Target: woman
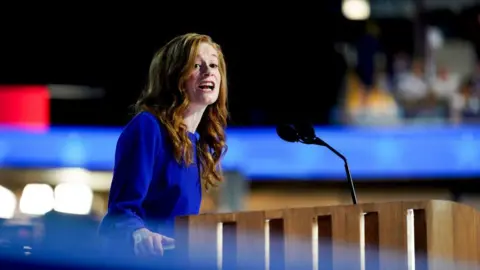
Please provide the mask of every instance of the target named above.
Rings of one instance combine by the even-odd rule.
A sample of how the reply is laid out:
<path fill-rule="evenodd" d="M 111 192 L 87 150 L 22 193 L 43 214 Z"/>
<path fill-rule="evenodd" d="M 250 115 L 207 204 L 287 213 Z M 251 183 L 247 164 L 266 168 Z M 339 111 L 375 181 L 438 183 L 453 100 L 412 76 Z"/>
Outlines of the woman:
<path fill-rule="evenodd" d="M 162 255 L 164 249 L 173 244 L 173 226 L 175 216 L 199 214 L 203 188 L 207 189 L 222 181 L 222 175 L 219 164 L 226 148 L 224 131 L 227 119 L 227 91 L 226 66 L 221 49 L 209 36 L 191 33 L 174 38 L 158 51 L 151 62 L 147 87 L 136 104 L 137 115 L 126 125 L 118 140 L 112 182 L 109 196 L 108 211 L 101 224 L 99 232 L 118 248 L 122 245 L 137 255 Z"/>

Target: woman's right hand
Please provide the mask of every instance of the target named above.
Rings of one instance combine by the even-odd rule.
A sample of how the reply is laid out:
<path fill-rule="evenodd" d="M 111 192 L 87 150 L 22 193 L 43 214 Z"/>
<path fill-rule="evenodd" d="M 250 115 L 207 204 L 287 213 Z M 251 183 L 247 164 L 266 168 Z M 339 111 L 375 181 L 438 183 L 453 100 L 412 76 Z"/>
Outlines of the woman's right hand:
<path fill-rule="evenodd" d="M 143 228 L 135 231 L 132 236 L 134 241 L 134 249 L 135 255 L 140 256 L 163 256 L 164 251 L 165 247 L 169 247 L 173 246 L 175 242 L 174 239 L 152 232 L 145 228 Z"/>

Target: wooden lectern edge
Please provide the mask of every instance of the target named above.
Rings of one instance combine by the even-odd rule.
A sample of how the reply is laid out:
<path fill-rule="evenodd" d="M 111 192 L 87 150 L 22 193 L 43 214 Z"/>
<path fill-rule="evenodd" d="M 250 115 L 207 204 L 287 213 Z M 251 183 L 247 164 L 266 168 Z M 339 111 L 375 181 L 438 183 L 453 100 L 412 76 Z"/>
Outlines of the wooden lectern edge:
<path fill-rule="evenodd" d="M 285 233 L 285 259 L 287 263 L 291 258 L 301 257 L 308 253 L 296 251 L 296 247 L 292 248 L 298 236 L 303 237 L 309 236 L 312 232 L 311 223 L 306 220 L 316 216 L 331 216 L 328 221 L 329 225 L 327 229 L 323 227 L 324 231 L 330 231 L 329 237 L 333 246 L 349 243 L 362 242 L 377 246 L 380 252 L 378 255 L 379 265 L 387 269 L 392 267 L 389 252 L 396 251 L 401 252 L 398 258 L 403 265 L 393 269 L 405 269 L 409 262 L 408 257 L 418 257 L 428 261 L 428 269 L 456 269 L 445 267 L 445 263 L 456 264 L 477 264 L 480 260 L 480 230 L 478 225 L 480 221 L 480 213 L 473 207 L 456 202 L 445 200 L 426 200 L 422 201 L 414 200 L 401 201 L 338 205 L 289 208 L 268 210 L 244 211 L 228 213 L 203 213 L 198 215 L 180 216 L 176 218 L 176 229 L 185 233 L 178 236 L 178 247 L 186 248 L 191 256 L 206 249 L 216 249 L 205 244 L 217 239 L 217 234 L 208 231 L 215 228 L 215 223 L 237 222 L 239 247 L 243 241 L 255 241 L 242 235 L 263 231 L 262 217 L 266 221 L 270 219 L 283 219 L 282 233 Z M 407 211 L 414 215 L 419 222 L 415 221 L 413 225 L 419 234 L 414 236 L 413 242 L 408 236 L 410 231 L 407 220 Z M 345 255 L 334 248 L 332 260 L 336 263 L 341 263 Z M 359 221 L 362 213 L 378 213 L 372 217 L 363 219 L 364 224 L 362 229 Z M 415 250 L 410 250 L 408 243 L 415 242 Z M 206 231 L 201 230 L 205 225 Z M 363 229 L 363 236 L 359 236 Z M 311 259 L 307 256 L 306 262 Z M 237 256 L 243 256 L 242 252 Z"/>
<path fill-rule="evenodd" d="M 287 211 L 299 211 L 313 209 L 320 215 L 330 215 L 334 210 L 342 208 L 348 211 L 361 212 L 365 213 L 378 211 L 379 207 L 397 206 L 401 205 L 405 210 L 409 209 L 416 210 L 420 209 L 431 210 L 436 210 L 445 209 L 445 207 L 460 207 L 464 209 L 472 209 L 478 211 L 471 206 L 447 200 L 425 200 L 421 201 L 415 200 L 410 201 L 405 201 L 377 202 L 368 202 L 355 205 L 351 204 L 332 205 L 326 206 L 296 207 L 292 207 L 264 210 L 256 210 L 232 212 L 220 213 L 203 213 L 196 215 L 188 215 L 176 217 L 176 222 L 183 223 L 183 226 L 191 217 L 201 217 L 218 219 L 219 222 L 235 222 L 235 215 L 242 214 L 257 214 L 261 213 L 265 215 L 265 219 L 273 219 L 282 218 L 286 210 Z M 357 209 L 360 211 L 355 211 L 352 209 Z"/>

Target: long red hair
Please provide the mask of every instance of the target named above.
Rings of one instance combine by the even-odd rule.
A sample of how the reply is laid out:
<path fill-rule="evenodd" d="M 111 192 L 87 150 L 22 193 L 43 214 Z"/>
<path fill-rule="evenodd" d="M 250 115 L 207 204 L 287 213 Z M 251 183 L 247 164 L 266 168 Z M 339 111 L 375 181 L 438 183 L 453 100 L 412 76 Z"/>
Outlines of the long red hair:
<path fill-rule="evenodd" d="M 135 106 L 137 112 L 148 111 L 156 115 L 164 125 L 172 142 L 174 155 L 177 162 L 185 162 L 188 166 L 194 161 L 192 144 L 188 137 L 187 128 L 183 121 L 183 117 L 189 105 L 185 84 L 194 67 L 196 57 L 199 45 L 204 42 L 210 44 L 217 50 L 221 77 L 221 82 L 219 94 L 217 101 L 207 107 L 198 127 L 199 140 L 197 144 L 197 153 L 201 169 L 201 175 L 205 190 L 218 185 L 223 179 L 220 163 L 222 157 L 227 149 L 225 131 L 228 116 L 227 103 L 227 85 L 226 64 L 221 48 L 209 36 L 193 33 L 189 33 L 184 35 L 178 36 L 171 40 L 156 53 L 151 62 L 147 86 L 140 97 Z"/>

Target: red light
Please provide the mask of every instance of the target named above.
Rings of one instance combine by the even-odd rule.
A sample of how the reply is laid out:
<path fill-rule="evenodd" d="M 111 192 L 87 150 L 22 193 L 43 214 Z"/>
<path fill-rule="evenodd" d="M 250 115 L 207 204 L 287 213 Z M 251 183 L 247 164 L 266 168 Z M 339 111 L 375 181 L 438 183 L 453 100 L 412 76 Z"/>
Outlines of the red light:
<path fill-rule="evenodd" d="M 38 130 L 38 129 L 42 130 L 48 128 L 50 121 L 50 100 L 48 87 L 45 85 L 0 85 L 0 125 L 4 125 L 12 127 Z"/>

